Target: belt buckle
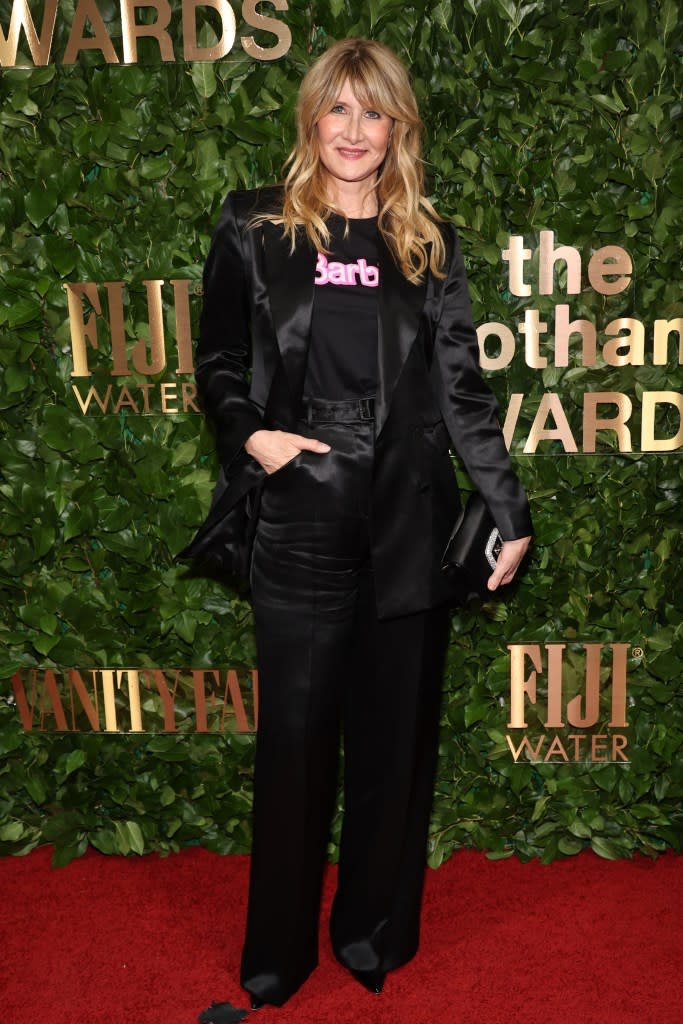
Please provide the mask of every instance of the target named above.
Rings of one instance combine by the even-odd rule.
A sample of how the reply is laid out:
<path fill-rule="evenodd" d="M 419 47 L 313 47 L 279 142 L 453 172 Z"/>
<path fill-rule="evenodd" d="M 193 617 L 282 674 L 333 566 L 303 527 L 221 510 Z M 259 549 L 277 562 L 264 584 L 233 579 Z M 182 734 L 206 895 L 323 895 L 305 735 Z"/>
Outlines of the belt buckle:
<path fill-rule="evenodd" d="M 370 398 L 360 398 L 360 413 L 361 419 L 368 420 L 373 419 L 373 411 L 374 399 Z"/>

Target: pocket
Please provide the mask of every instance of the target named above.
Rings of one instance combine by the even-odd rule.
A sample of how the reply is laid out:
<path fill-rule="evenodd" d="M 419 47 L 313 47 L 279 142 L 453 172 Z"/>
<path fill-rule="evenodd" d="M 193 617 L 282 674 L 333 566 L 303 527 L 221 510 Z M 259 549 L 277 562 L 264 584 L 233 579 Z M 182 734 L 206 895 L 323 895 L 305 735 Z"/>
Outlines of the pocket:
<path fill-rule="evenodd" d="M 444 422 L 441 420 L 434 424 L 424 428 L 423 435 L 427 443 L 440 454 L 449 454 L 450 450 L 450 437 Z"/>
<path fill-rule="evenodd" d="M 420 432 L 421 447 L 420 458 L 420 490 L 426 491 L 436 487 L 439 492 L 443 492 L 444 487 L 450 487 L 451 483 L 455 484 L 455 474 L 450 452 L 450 437 L 443 421 L 439 421 L 435 424 L 423 428 Z"/>
<path fill-rule="evenodd" d="M 279 477 L 301 462 L 305 450 L 300 450 L 298 453 L 273 472 L 267 475 L 266 480 L 268 481 Z"/>

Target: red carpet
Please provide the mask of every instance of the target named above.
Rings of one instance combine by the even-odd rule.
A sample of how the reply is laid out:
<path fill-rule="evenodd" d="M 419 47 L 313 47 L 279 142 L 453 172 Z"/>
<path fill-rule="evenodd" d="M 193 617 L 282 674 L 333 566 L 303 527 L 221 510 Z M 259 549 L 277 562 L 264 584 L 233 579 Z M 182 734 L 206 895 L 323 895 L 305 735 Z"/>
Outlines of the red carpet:
<path fill-rule="evenodd" d="M 249 1024 L 435 1024 L 511 1024 L 666 1024 L 683 1019 L 683 857 L 667 854 L 656 861 L 608 862 L 589 852 L 547 866 L 510 860 L 490 862 L 480 853 L 464 850 L 427 878 L 421 953 L 412 963 L 389 976 L 382 996 L 368 994 L 333 960 L 325 928 L 334 879 L 331 868 L 326 883 L 320 966 L 285 1008 L 264 1008 L 246 1018 Z M 244 915 L 248 860 L 244 857 L 221 857 L 196 848 L 164 859 L 105 857 L 94 852 L 60 870 L 50 869 L 50 851 L 42 848 L 25 857 L 0 859 L 0 1024 L 194 1024 L 198 1012 L 217 999 L 248 1006 L 236 980 Z"/>

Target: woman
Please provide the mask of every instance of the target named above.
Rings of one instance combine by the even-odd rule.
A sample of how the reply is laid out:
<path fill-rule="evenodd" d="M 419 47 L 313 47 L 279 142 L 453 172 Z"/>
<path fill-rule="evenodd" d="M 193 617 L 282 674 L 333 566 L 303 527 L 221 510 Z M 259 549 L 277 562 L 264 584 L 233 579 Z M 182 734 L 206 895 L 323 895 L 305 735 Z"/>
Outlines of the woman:
<path fill-rule="evenodd" d="M 376 42 L 351 38 L 334 44 L 309 70 L 300 88 L 295 146 L 284 186 L 228 195 L 207 260 L 196 376 L 205 411 L 216 427 L 222 470 L 209 518 L 186 553 L 201 557 L 221 552 L 228 564 L 250 569 L 259 667 L 259 718 L 254 785 L 254 832 L 247 927 L 241 978 L 255 1005 L 284 1003 L 315 968 L 321 880 L 335 790 L 339 729 L 343 727 L 345 812 L 331 934 L 336 958 L 369 990 L 380 993 L 386 972 L 407 962 L 417 950 L 420 900 L 437 743 L 440 682 L 447 635 L 449 590 L 440 561 L 460 503 L 448 447 L 453 443 L 488 505 L 505 541 L 489 586 L 510 582 L 528 546 L 531 524 L 526 497 L 510 466 L 493 397 L 481 379 L 460 249 L 452 226 L 442 222 L 423 194 L 419 116 L 407 74 L 393 52 Z"/>

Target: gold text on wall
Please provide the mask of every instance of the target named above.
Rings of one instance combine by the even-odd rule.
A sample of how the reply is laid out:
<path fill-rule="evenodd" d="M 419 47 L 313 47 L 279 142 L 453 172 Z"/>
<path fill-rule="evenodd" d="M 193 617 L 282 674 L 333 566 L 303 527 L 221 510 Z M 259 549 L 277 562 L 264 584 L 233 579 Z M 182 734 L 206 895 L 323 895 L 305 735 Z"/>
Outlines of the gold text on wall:
<path fill-rule="evenodd" d="M 66 29 L 65 47 L 55 52 L 55 29 L 61 30 L 65 5 L 56 0 L 46 0 L 42 8 L 42 20 L 37 17 L 41 5 L 22 0 L 13 0 L 9 23 L 0 24 L 0 68 L 42 66 L 52 63 L 68 65 L 77 63 L 81 52 L 95 53 L 104 64 L 136 64 L 140 59 L 141 43 L 151 49 L 157 61 L 218 61 L 229 55 L 236 42 L 238 27 L 233 9 L 228 0 L 186 0 L 173 4 L 168 0 L 119 0 L 117 21 L 106 21 L 105 5 L 98 6 L 97 0 L 77 0 L 73 14 Z M 241 0 L 241 16 L 246 26 L 259 32 L 263 45 L 250 34 L 240 37 L 241 48 L 252 58 L 269 61 L 281 58 L 289 51 L 292 39 L 288 25 L 275 14 L 289 10 L 287 0 Z M 212 38 L 210 45 L 199 41 L 206 34 L 207 27 Z"/>
<path fill-rule="evenodd" d="M 655 389 L 646 387 L 648 376 L 639 368 L 683 365 L 683 317 L 657 318 L 650 328 L 635 316 L 617 315 L 602 326 L 599 321 L 606 298 L 628 293 L 634 270 L 630 254 L 619 245 L 600 246 L 585 261 L 576 247 L 556 242 L 553 230 L 541 230 L 537 247 L 525 247 L 523 235 L 511 235 L 500 256 L 507 266 L 504 288 L 512 306 L 536 296 L 537 304 L 519 311 L 516 332 L 500 321 L 485 322 L 477 330 L 482 368 L 489 372 L 508 372 L 516 357 L 521 356 L 528 368 L 541 374 L 545 383 L 559 387 L 531 400 L 528 395 L 511 388 L 504 423 L 504 432 L 509 449 L 525 454 L 594 453 L 600 443 L 618 452 L 672 452 L 683 447 L 683 393 L 670 387 Z M 609 377 L 616 367 L 633 374 L 633 392 L 616 391 L 600 382 L 599 377 Z M 598 311 L 592 318 L 575 314 L 569 300 Z M 568 301 L 555 304 L 551 297 L 559 290 Z M 578 414 L 573 406 L 582 404 Z"/>
<path fill-rule="evenodd" d="M 642 657 L 642 650 L 623 643 L 557 643 L 508 643 L 510 662 L 510 685 L 506 743 L 514 762 L 597 763 L 628 761 L 627 680 L 628 657 Z"/>
<path fill-rule="evenodd" d="M 258 674 L 256 670 L 213 668 L 190 669 L 162 668 L 114 668 L 93 667 L 53 669 L 33 668 L 16 672 L 12 678 L 13 700 L 25 731 L 135 733 L 145 732 L 200 733 L 250 733 L 256 729 L 258 721 Z"/>

